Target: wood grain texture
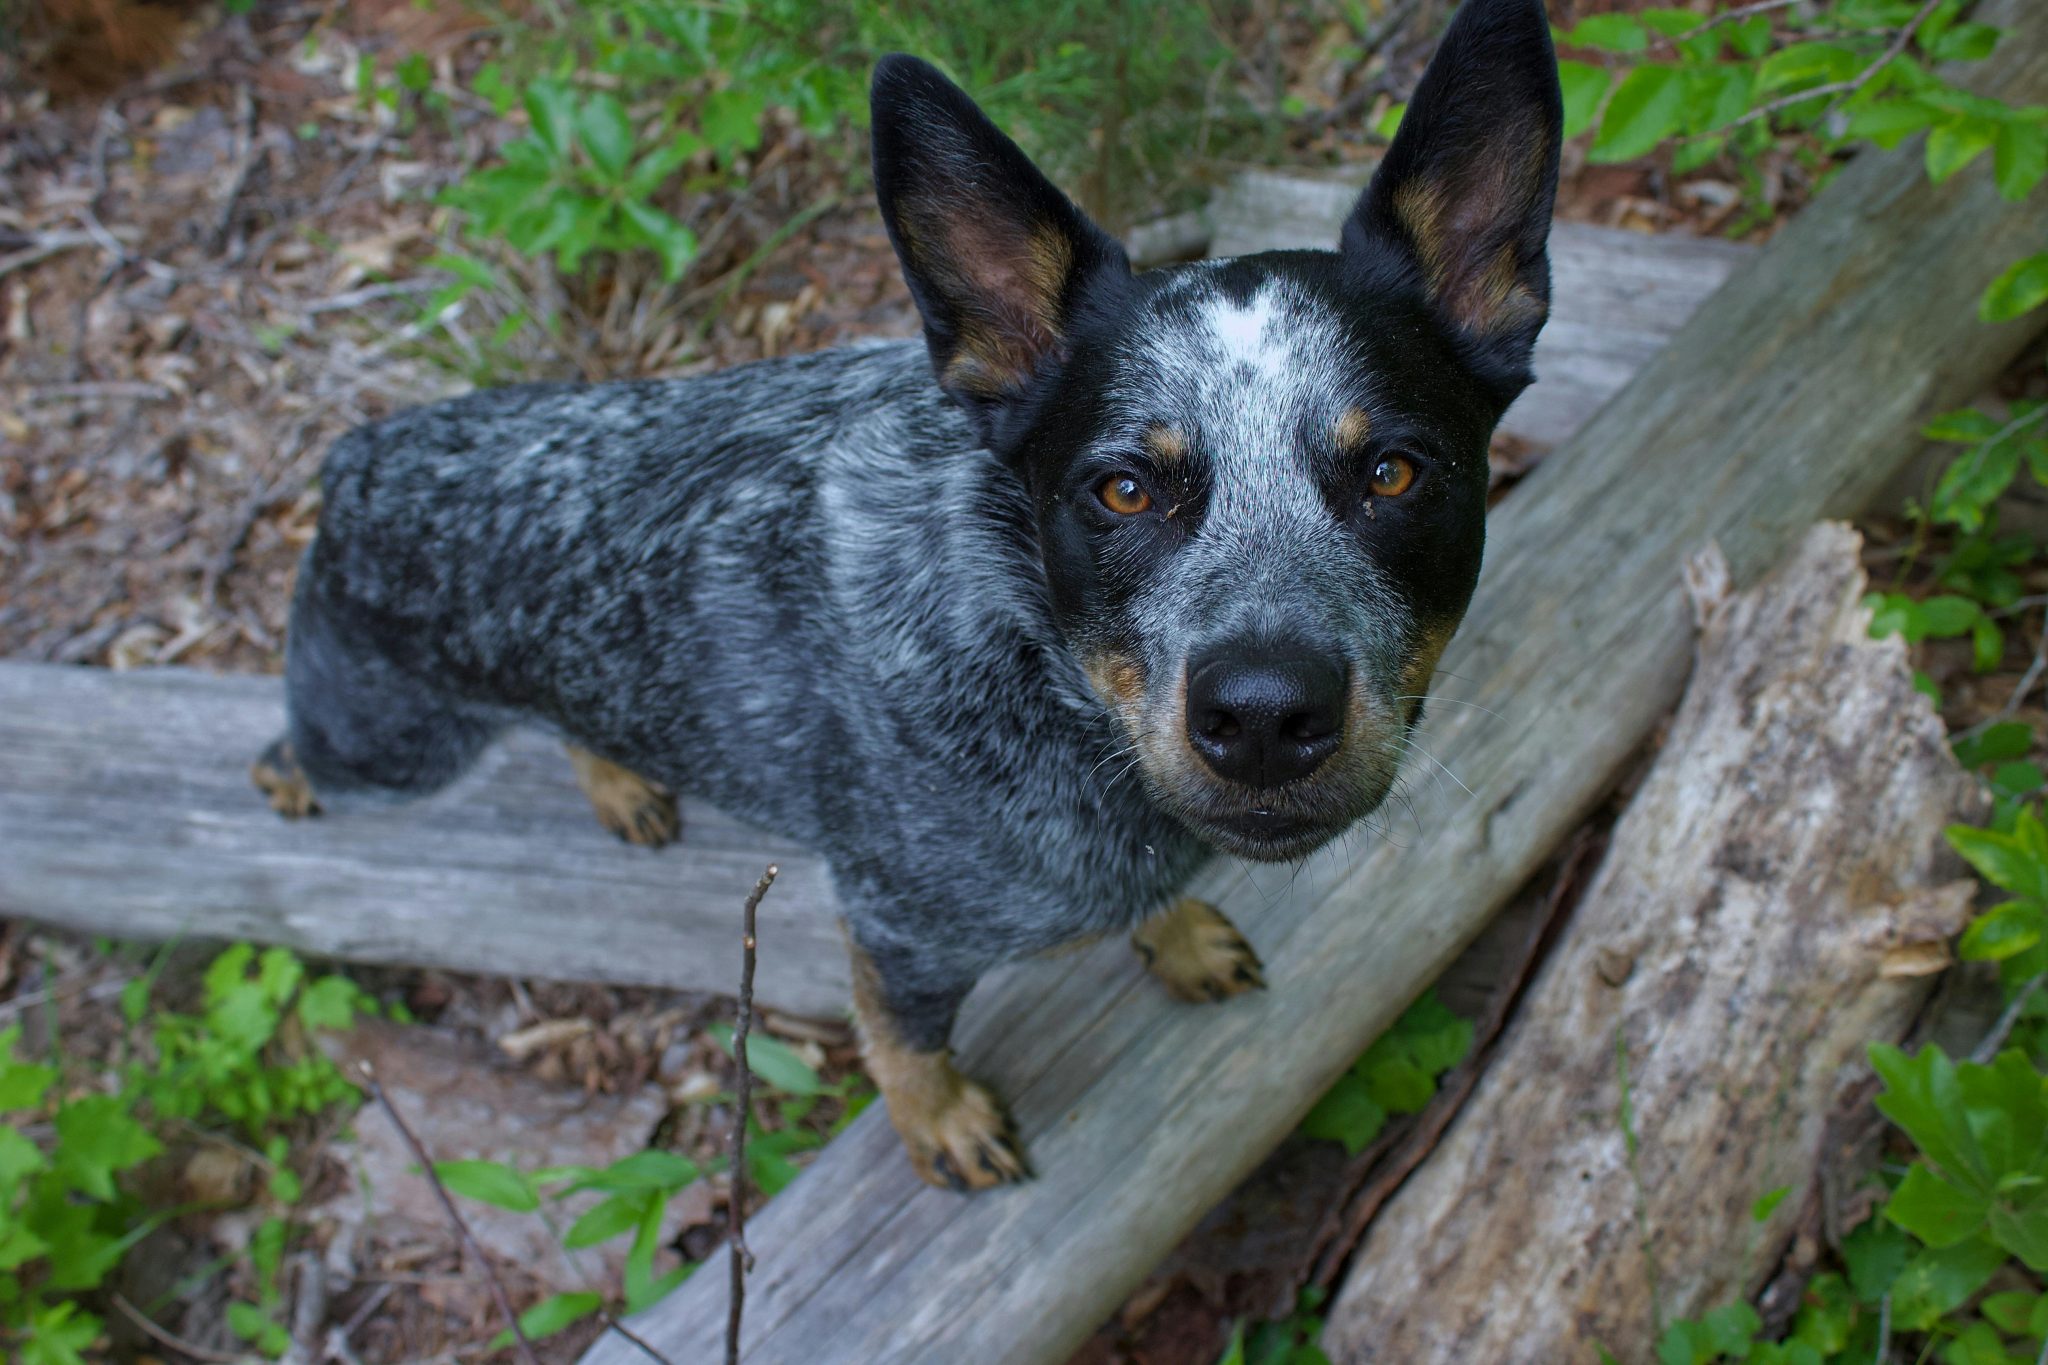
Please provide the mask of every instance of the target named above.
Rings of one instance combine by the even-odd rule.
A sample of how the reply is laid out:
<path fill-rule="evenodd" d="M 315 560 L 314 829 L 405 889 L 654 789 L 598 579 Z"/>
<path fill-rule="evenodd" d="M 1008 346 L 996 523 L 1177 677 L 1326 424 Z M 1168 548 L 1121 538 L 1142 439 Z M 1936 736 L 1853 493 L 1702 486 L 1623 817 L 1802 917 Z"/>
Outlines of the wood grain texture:
<path fill-rule="evenodd" d="M 127 938 L 248 939 L 351 960 L 413 963 L 512 975 L 662 985 L 732 993 L 740 965 L 739 905 L 768 860 L 783 871 L 763 911 L 758 992 L 763 1001 L 800 1014 L 839 1015 L 848 996 L 845 954 L 823 860 L 695 802 L 683 807 L 685 846 L 655 851 L 629 847 L 602 830 L 574 782 L 562 747 L 536 734 L 513 735 L 452 788 L 416 804 L 292 823 L 273 814 L 246 778 L 248 762 L 282 727 L 282 685 L 276 678 L 214 676 L 175 667 L 131 672 L 0 661 L 0 912 Z"/>
<path fill-rule="evenodd" d="M 1362 833 L 1296 869 L 1217 866 L 1200 885 L 1255 942 L 1273 989 L 1217 1007 L 1174 1006 L 1116 945 L 1020 968 L 976 993 L 958 1034 L 962 1064 L 1008 1096 L 1039 1175 L 1032 1185 L 967 1199 L 919 1185 L 877 1111 L 866 1114 L 748 1227 L 759 1264 L 746 1299 L 745 1359 L 786 1364 L 1060 1362 L 1224 1191 L 1233 1186 L 1576 824 L 1680 692 L 1692 634 L 1679 576 L 1682 556 L 1716 539 L 1744 584 L 1778 561 L 1819 517 L 1855 511 L 1914 448 L 1924 419 L 1975 395 L 2026 343 L 2029 326 L 1977 324 L 1975 298 L 2006 263 L 2039 248 L 2041 208 L 2000 201 L 1982 163 L 1935 189 L 1925 184 L 1917 141 L 1895 155 L 1863 157 L 1697 313 L 1671 346 L 1499 508 L 1479 597 L 1448 658 L 1425 744 L 1457 781 L 1414 770 L 1414 820 L 1396 802 L 1385 834 Z M 2016 31 L 1972 78 L 1980 90 L 2024 103 L 2048 99 L 2048 7 L 2008 2 L 1986 8 Z M 727 1292 L 718 1276 L 699 1276 L 634 1325 L 675 1361 L 718 1358 Z M 632 1365 L 637 1349 L 613 1336 L 591 1349 L 591 1365 Z"/>
<path fill-rule="evenodd" d="M 1823 523 L 1764 585 L 1713 610 L 1701 635 L 1695 672 L 1657 760 L 1617 826 L 1603 862 L 1475 1093 L 1435 1152 L 1376 1218 L 1328 1315 L 1323 1347 L 1339 1363 L 1481 1361 L 1512 1365 L 1597 1365 L 1599 1345 L 1624 1362 L 1655 1358 L 1658 1309 L 1667 1322 L 1753 1295 L 1776 1267 L 1816 1187 L 1828 1119 L 1869 1074 L 1865 1045 L 1901 1038 L 1923 1005 L 1937 963 L 1969 915 L 1977 884 L 1941 838 L 1947 823 L 1982 816 L 1978 784 L 1956 765 L 1932 705 L 1914 690 L 1902 642 L 1870 640 L 1858 535 L 1838 523 Z M 1636 1166 L 1625 1149 L 1619 1050 L 1625 1052 Z M 1757 1198 L 1780 1186 L 1790 1193 L 1760 1227 L 1749 1214 Z"/>
<path fill-rule="evenodd" d="M 1546 448 L 1560 444 L 1668 343 L 1672 335 L 1731 274 L 1755 256 L 1758 248 L 1719 240 L 1648 234 L 1569 223 L 1556 223 L 1550 241 L 1553 305 L 1535 352 L 1536 383 L 1519 398 L 1502 423 L 1504 432 Z M 1270 248 L 1332 247 L 1358 194 L 1357 176 L 1340 181 L 1267 172 L 1247 172 L 1226 185 L 1212 205 L 1212 254 L 1223 256 Z"/>

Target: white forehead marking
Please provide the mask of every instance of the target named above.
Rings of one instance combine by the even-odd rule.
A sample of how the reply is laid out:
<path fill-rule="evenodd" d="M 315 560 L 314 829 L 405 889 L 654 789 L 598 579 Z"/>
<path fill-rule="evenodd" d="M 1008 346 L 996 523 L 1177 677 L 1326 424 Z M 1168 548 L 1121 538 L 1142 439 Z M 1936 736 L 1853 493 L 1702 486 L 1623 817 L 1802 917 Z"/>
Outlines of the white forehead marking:
<path fill-rule="evenodd" d="M 1261 371 L 1277 370 L 1285 365 L 1289 350 L 1274 334 L 1275 310 L 1272 288 L 1262 287 L 1246 304 L 1240 305 L 1220 295 L 1210 300 L 1205 321 L 1226 361 L 1247 364 Z"/>

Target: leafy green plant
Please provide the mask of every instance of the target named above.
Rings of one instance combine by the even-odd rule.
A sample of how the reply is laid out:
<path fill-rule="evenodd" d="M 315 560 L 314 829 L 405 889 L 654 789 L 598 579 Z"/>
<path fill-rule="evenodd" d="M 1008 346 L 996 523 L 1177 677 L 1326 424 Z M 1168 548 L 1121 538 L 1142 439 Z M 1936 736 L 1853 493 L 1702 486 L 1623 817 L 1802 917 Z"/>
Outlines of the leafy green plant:
<path fill-rule="evenodd" d="M 1301 1290 L 1294 1314 L 1284 1319 L 1253 1324 L 1237 1323 L 1219 1365 L 1330 1365 L 1330 1359 L 1318 1344 L 1323 1326 L 1321 1310 L 1327 1296 L 1325 1291 L 1312 1286 Z"/>
<path fill-rule="evenodd" d="M 1472 1022 L 1447 1009 L 1431 990 L 1419 997 L 1330 1089 L 1302 1121 L 1301 1131 L 1308 1136 L 1341 1142 L 1355 1156 L 1379 1135 L 1391 1115 L 1418 1113 L 1434 1096 L 1440 1076 L 1462 1061 L 1472 1042 Z"/>
<path fill-rule="evenodd" d="M 526 1172 L 496 1160 L 437 1161 L 434 1172 L 452 1193 L 512 1211 L 541 1215 L 553 1229 L 552 1206 L 594 1191 L 606 1197 L 584 1209 L 559 1236 L 564 1247 L 574 1251 L 631 1235 L 617 1307 L 624 1314 L 638 1313 L 681 1285 L 698 1266 L 688 1261 L 657 1274 L 654 1268 L 662 1216 L 672 1198 L 707 1173 L 724 1169 L 722 1158 L 701 1165 L 673 1152 L 647 1149 L 603 1167 L 561 1166 Z M 767 1197 L 781 1192 L 800 1172 L 795 1155 L 819 1147 L 853 1120 L 874 1098 L 874 1090 L 857 1074 L 829 1084 L 786 1043 L 757 1031 L 748 1037 L 748 1068 L 768 1091 L 757 1099 L 776 1113 L 774 1128 L 748 1114 L 747 1167 L 749 1186 Z M 611 1310 L 607 1296 L 595 1290 L 552 1294 L 520 1314 L 520 1329 L 530 1338 L 541 1338 Z M 837 1099 L 842 1109 L 824 1134 L 802 1125 L 822 1099 Z M 708 1030 L 730 1056 L 732 1029 L 720 1024 Z M 495 1350 L 513 1342 L 509 1328 L 492 1344 Z M 720 1091 L 707 1099 L 730 1104 L 737 1096 Z"/>
<path fill-rule="evenodd" d="M 374 1004 L 343 976 L 308 979 L 302 963 L 280 948 L 258 954 L 243 944 L 223 951 L 203 976 L 201 1014 L 158 1013 L 144 1057 L 66 1086 L 56 1066 L 19 1058 L 20 1026 L 0 1032 L 0 1338 L 27 1365 L 81 1365 L 100 1334 L 102 1322 L 86 1305 L 127 1254 L 153 1229 L 184 1209 L 148 1209 L 126 1183 L 167 1148 L 167 1124 L 186 1132 L 227 1125 L 261 1145 L 269 1172 L 265 1195 L 272 1210 L 289 1210 L 301 1193 L 280 1127 L 346 1101 L 356 1093 L 332 1062 L 307 1044 L 312 1030 L 345 1027 Z M 279 1356 L 291 1343 L 281 1323 L 277 1274 L 292 1229 L 283 1211 L 260 1221 L 246 1253 L 259 1298 L 229 1305 L 229 1328 L 265 1355 Z M 120 1002 L 132 1034 L 148 1014 L 154 971 L 129 983 Z"/>
<path fill-rule="evenodd" d="M 528 129 L 446 189 L 441 201 L 455 211 L 456 242 L 429 263 L 451 275 L 423 318 L 444 323 L 455 304 L 473 299 L 496 324 L 486 341 L 464 340 L 476 378 L 491 379 L 529 323 L 572 358 L 598 314 L 614 315 L 621 297 L 645 297 L 633 316 L 666 321 L 707 301 L 705 285 L 682 295 L 676 287 L 731 224 L 733 202 L 769 155 L 820 155 L 841 179 L 865 174 L 866 82 L 875 59 L 892 49 L 922 53 L 961 77 L 992 114 L 1114 224 L 1134 208 L 1192 190 L 1190 156 L 1249 136 L 1257 122 L 1241 99 L 1209 78 L 1229 58 L 1208 5 L 1179 0 L 1162 10 L 1098 0 L 1060 0 L 1024 9 L 987 0 L 858 3 L 825 11 L 799 0 L 601 0 L 506 14 L 494 54 L 469 78 L 470 94 Z M 721 297 L 778 242 L 836 201 L 827 197 L 804 207 L 717 288 Z M 432 72 L 402 64 L 375 96 L 397 107 Z M 659 280 L 642 281 L 636 260 L 657 261 Z"/>

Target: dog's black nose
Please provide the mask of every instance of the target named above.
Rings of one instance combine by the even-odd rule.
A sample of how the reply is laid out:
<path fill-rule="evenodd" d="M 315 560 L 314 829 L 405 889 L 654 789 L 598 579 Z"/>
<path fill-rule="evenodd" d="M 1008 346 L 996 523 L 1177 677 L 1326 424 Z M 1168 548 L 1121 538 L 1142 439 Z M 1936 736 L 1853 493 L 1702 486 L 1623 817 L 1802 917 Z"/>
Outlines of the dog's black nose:
<path fill-rule="evenodd" d="M 1190 663 L 1186 705 L 1189 742 L 1219 776 L 1256 788 L 1269 788 L 1307 776 L 1339 748 L 1347 678 L 1342 665 L 1319 658 L 1271 659 L 1232 654 L 1211 656 Z"/>

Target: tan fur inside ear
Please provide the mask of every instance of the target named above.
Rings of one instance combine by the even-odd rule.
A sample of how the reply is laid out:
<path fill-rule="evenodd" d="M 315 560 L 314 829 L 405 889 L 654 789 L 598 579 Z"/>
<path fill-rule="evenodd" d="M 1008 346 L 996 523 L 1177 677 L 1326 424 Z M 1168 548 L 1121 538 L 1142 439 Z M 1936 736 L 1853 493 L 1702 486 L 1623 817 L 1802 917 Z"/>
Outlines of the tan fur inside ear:
<path fill-rule="evenodd" d="M 939 224 L 944 250 L 924 254 L 913 236 L 911 248 L 919 253 L 920 264 L 943 289 L 958 318 L 957 348 L 942 377 L 947 386 L 990 398 L 1023 387 L 1044 358 L 1056 350 L 1061 342 L 1061 302 L 1073 265 L 1072 245 L 1063 234 L 1046 225 L 1031 230 L 1021 239 L 1004 225 L 958 219 Z"/>
<path fill-rule="evenodd" d="M 1419 180 L 1402 186 L 1393 197 L 1393 209 L 1415 247 L 1431 295 L 1457 325 L 1481 337 L 1516 328 L 1542 315 L 1545 306 L 1522 281 L 1515 242 L 1500 238 L 1499 225 L 1515 217 L 1515 207 L 1534 195 L 1547 160 L 1541 142 L 1529 141 L 1524 145 L 1506 148 L 1484 173 L 1459 184 Z"/>

